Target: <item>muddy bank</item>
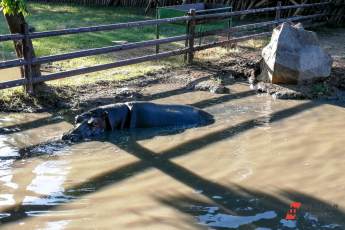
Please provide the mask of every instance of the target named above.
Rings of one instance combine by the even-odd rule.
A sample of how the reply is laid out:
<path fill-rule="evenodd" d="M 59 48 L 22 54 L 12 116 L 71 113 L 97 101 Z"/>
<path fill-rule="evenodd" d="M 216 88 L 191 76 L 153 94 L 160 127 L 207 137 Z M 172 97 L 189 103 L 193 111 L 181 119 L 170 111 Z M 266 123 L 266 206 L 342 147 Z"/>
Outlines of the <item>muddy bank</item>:
<path fill-rule="evenodd" d="M 335 32 L 323 31 L 319 31 L 320 39 L 323 46 L 333 56 L 334 60 L 331 76 L 320 81 L 308 82 L 298 85 L 281 85 L 258 83 L 253 80 L 260 71 L 260 55 L 261 49 L 254 49 L 246 47 L 238 47 L 236 52 L 228 52 L 220 58 L 209 61 L 203 58 L 196 60 L 192 66 L 184 66 L 177 68 L 166 68 L 160 71 L 152 72 L 134 79 L 118 81 L 99 81 L 95 83 L 81 86 L 47 86 L 43 87 L 42 92 L 35 98 L 29 97 L 24 95 L 20 92 L 15 93 L 9 97 L 0 99 L 0 111 L 5 112 L 39 112 L 43 111 L 56 112 L 66 112 L 75 114 L 81 111 L 105 104 L 137 100 L 153 100 L 163 93 L 166 94 L 176 92 L 188 92 L 197 90 L 208 91 L 212 93 L 231 94 L 228 86 L 237 82 L 247 85 L 250 91 L 250 85 L 253 91 L 259 94 L 263 93 L 278 99 L 291 99 L 336 100 L 345 101 L 345 46 L 339 38 L 340 34 L 345 34 L 345 30 L 339 29 Z M 159 87 L 158 91 L 152 92 L 151 86 Z"/>
<path fill-rule="evenodd" d="M 322 29 L 315 34 L 300 28 L 299 25 L 291 26 L 288 24 L 283 24 L 282 26 L 275 29 L 270 42 L 262 51 L 263 59 L 261 63 L 262 73 L 250 78 L 251 88 L 270 95 L 277 99 L 287 99 L 336 100 L 345 101 L 345 48 L 344 43 L 339 41 L 339 38 L 344 37 L 345 29 L 332 30 Z M 274 60 L 275 69 L 271 75 L 267 73 L 271 71 L 271 60 Z M 309 55 L 313 49 L 319 54 L 312 56 Z M 265 83 L 272 77 L 271 81 L 278 84 L 271 84 Z M 300 73 L 308 72 L 308 77 L 303 77 Z M 312 40 L 307 41 L 309 34 L 313 36 Z M 287 37 L 281 36 L 281 34 L 290 34 Z M 324 36 L 328 33 L 331 36 Z M 288 69 L 284 72 L 283 68 Z M 312 60 L 306 57 L 312 57 Z M 280 43 L 276 44 L 279 39 Z M 334 61 L 332 66 L 332 58 Z M 304 46 L 305 48 L 298 48 Z M 280 84 L 284 82 L 287 84 Z M 297 85 L 294 83 L 299 82 Z"/>
<path fill-rule="evenodd" d="M 308 81 L 303 82 L 297 85 L 281 84 L 273 84 L 261 82 L 255 82 L 255 79 L 248 79 L 251 84 L 251 88 L 255 90 L 259 93 L 266 93 L 272 96 L 276 99 L 294 99 L 327 100 L 334 100 L 345 101 L 345 65 L 338 61 L 333 67 L 332 70 L 331 76 L 327 78 Z"/>
<path fill-rule="evenodd" d="M 229 89 L 226 88 L 226 85 L 239 81 L 245 82 L 247 78 L 254 74 L 254 68 L 258 58 L 256 53 L 248 53 L 244 58 L 237 55 L 230 55 L 225 59 L 215 62 L 197 62 L 192 66 L 186 66 L 178 68 L 167 68 L 163 70 L 147 74 L 131 80 L 113 81 L 99 81 L 93 84 L 89 84 L 81 86 L 56 86 L 44 85 L 36 98 L 24 95 L 20 92 L 14 92 L 11 96 L 11 100 L 0 99 L 0 110 L 3 112 L 34 112 L 67 110 L 77 111 L 86 109 L 105 104 L 136 100 L 151 100 L 156 97 L 145 89 L 153 85 L 161 85 L 165 88 L 171 88 L 178 89 L 182 91 L 192 91 L 197 90 L 206 91 L 210 91 L 214 93 L 229 93 Z"/>

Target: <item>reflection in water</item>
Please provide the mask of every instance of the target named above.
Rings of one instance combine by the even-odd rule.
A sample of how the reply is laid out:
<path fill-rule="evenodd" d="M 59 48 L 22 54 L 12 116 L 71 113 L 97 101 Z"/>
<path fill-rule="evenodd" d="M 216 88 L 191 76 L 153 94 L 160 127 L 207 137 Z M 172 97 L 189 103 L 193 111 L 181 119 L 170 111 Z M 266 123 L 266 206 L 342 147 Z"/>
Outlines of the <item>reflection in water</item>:
<path fill-rule="evenodd" d="M 23 205 L 55 205 L 66 202 L 74 197 L 64 195 L 64 189 L 63 184 L 65 180 L 69 170 L 68 163 L 67 161 L 63 161 L 49 160 L 38 165 L 32 172 L 36 175 L 26 189 L 29 191 L 33 191 L 35 194 L 39 195 L 38 197 L 30 196 L 26 196 L 23 201 Z M 40 195 L 44 195 L 43 197 Z"/>
<path fill-rule="evenodd" d="M 274 219 L 277 215 L 274 211 L 267 211 L 263 213 L 259 213 L 252 216 L 235 216 L 226 214 L 216 213 L 218 214 L 213 214 L 209 213 L 204 215 L 198 216 L 198 220 L 200 224 L 205 225 L 212 227 L 231 228 L 239 228 L 239 227 L 244 225 L 251 224 L 260 220 Z"/>
<path fill-rule="evenodd" d="M 60 230 L 65 229 L 65 228 L 68 224 L 71 221 L 65 220 L 62 221 L 48 222 L 44 228 L 38 229 L 41 230 Z"/>
<path fill-rule="evenodd" d="M 11 205 L 15 204 L 14 197 L 13 199 L 13 194 L 0 194 L 0 205 Z"/>
<path fill-rule="evenodd" d="M 33 171 L 36 175 L 35 179 L 31 183 L 26 189 L 36 192 L 37 194 L 50 195 L 48 194 L 60 195 L 63 193 L 64 189 L 61 187 L 65 179 L 65 177 L 68 173 L 68 167 L 67 169 L 68 162 L 64 161 L 55 161 L 50 160 L 42 163 L 36 167 Z"/>
<path fill-rule="evenodd" d="M 44 207 L 66 203 L 74 197 L 65 195 L 64 183 L 70 169 L 69 164 L 67 160 L 51 159 L 28 159 L 16 160 L 19 156 L 19 149 L 23 144 L 22 140 L 28 139 L 32 137 L 30 132 L 26 133 L 20 132 L 19 128 L 13 125 L 17 121 L 18 115 L 12 117 L 6 116 L 6 118 L 0 120 L 2 132 L 15 133 L 10 135 L 0 135 L 0 208 L 6 209 L 12 205 L 21 205 L 31 207 L 24 211 L 15 214 L 17 216 L 48 216 L 52 213 L 55 217 L 58 212 L 51 212 Z M 43 151 L 47 154 L 51 153 L 53 147 L 55 151 L 53 155 L 58 156 L 64 153 L 64 148 L 60 145 L 58 150 L 56 145 L 47 145 L 46 151 L 42 150 L 43 146 L 36 149 L 38 152 Z M 65 221 L 48 222 L 46 229 L 63 229 L 68 223 Z M 1 212 L 0 220 L 14 215 L 15 213 Z M 30 116 L 24 115 L 18 119 L 26 122 L 25 116 Z M 25 226 L 22 221 L 19 226 Z M 41 132 L 38 128 L 37 133 Z M 11 127 L 10 129 L 5 127 Z"/>
<path fill-rule="evenodd" d="M 192 229 L 209 228 L 278 229 L 294 229 L 293 223 L 283 221 L 290 201 L 302 201 L 302 211 L 295 225 L 300 229 L 344 229 L 345 220 L 344 207 L 345 179 L 343 174 L 345 162 L 343 147 L 345 125 L 344 120 L 345 110 L 339 106 L 306 102 L 274 101 L 264 97 L 249 96 L 225 101 L 226 97 L 212 100 L 212 104 L 202 102 L 209 100 L 210 95 L 204 92 L 196 92 L 186 95 L 179 95 L 161 100 L 161 102 L 196 103 L 215 116 L 217 122 L 211 126 L 184 130 L 138 130 L 134 132 L 121 132 L 109 135 L 101 140 L 81 143 L 64 148 L 58 145 L 39 146 L 32 151 L 38 154 L 34 157 L 18 160 L 18 150 L 30 144 L 36 144 L 58 136 L 71 126 L 64 123 L 54 123 L 53 127 L 42 126 L 36 121 L 34 130 L 29 128 L 30 120 L 45 119 L 36 114 L 19 116 L 15 115 L 0 119 L 1 126 L 14 128 L 15 123 L 26 123 L 24 131 L 12 130 L 0 137 L 0 222 L 9 229 L 78 229 L 90 226 L 101 229 Z"/>
<path fill-rule="evenodd" d="M 14 147 L 9 144 L 10 138 L 4 135 L 0 135 L 0 156 L 2 159 L 7 158 L 15 157 L 18 156 L 18 152 L 15 147 Z"/>
<path fill-rule="evenodd" d="M 48 160 L 39 164 L 30 172 L 26 172 L 25 175 L 21 173 L 13 173 L 10 167 L 14 167 L 15 163 L 14 160 L 0 161 L 0 175 L 1 186 L 9 186 L 11 194 L 0 194 L 0 206 L 7 206 L 17 204 L 33 207 L 43 207 L 65 203 L 72 200 L 73 197 L 64 194 L 64 189 L 63 185 L 70 168 L 67 161 L 57 160 Z M 30 216 L 39 216 L 49 214 L 51 211 L 31 211 L 29 210 L 22 214 Z M 23 176 L 26 177 L 25 181 L 30 182 L 27 186 L 20 181 L 23 181 Z M 16 180 L 19 181 L 20 185 L 16 184 Z M 8 215 L 3 215 L 1 216 L 5 217 Z"/>
<path fill-rule="evenodd" d="M 17 189 L 18 187 L 18 185 L 17 184 L 12 182 L 13 176 L 11 168 L 12 164 L 13 164 L 14 160 L 10 159 L 12 160 L 1 160 L 0 165 L 0 181 L 1 181 L 3 186 L 6 186 L 13 189 Z"/>

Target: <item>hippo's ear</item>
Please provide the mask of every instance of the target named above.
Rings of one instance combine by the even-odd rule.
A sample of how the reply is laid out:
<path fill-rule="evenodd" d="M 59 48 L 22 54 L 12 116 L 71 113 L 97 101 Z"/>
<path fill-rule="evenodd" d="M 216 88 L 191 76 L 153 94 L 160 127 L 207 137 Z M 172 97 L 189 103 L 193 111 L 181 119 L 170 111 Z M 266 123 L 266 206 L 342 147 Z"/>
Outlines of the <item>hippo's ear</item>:
<path fill-rule="evenodd" d="M 76 116 L 75 119 L 75 124 L 77 124 L 83 122 L 83 121 L 88 119 L 90 118 L 90 114 L 88 113 L 83 113 L 81 114 Z"/>
<path fill-rule="evenodd" d="M 93 125 L 95 122 L 95 120 L 92 116 L 91 118 L 87 120 L 87 124 L 89 125 Z"/>
<path fill-rule="evenodd" d="M 75 124 L 80 123 L 82 121 L 81 116 L 77 115 L 76 117 L 75 115 Z"/>
<path fill-rule="evenodd" d="M 133 105 L 130 110 L 131 115 L 130 118 L 130 123 L 129 128 L 132 129 L 137 128 L 137 107 Z"/>

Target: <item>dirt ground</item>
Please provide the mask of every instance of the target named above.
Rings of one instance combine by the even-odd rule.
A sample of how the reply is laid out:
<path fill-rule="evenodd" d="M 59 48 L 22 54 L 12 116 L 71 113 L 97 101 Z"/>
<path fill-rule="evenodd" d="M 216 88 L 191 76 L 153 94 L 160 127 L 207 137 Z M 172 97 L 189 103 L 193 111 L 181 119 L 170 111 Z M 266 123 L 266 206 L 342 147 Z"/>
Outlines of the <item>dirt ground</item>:
<path fill-rule="evenodd" d="M 222 49 L 220 48 L 199 52 L 196 60 L 193 65 L 176 68 L 167 68 L 160 71 L 150 73 L 135 79 L 120 81 L 99 81 L 95 83 L 81 86 L 56 86 L 52 87 L 46 86 L 42 88 L 42 94 L 34 99 L 26 96 L 20 95 L 9 104 L 0 99 L 0 107 L 2 112 L 34 112 L 47 110 L 62 111 L 72 111 L 75 113 L 100 105 L 133 100 L 152 100 L 160 94 L 166 94 L 194 90 L 192 86 L 201 81 L 210 80 L 225 86 L 235 83 L 247 84 L 249 89 L 248 78 L 255 76 L 259 71 L 260 52 L 262 47 L 256 48 L 249 47 L 245 44 L 239 44 L 236 48 L 236 52 L 226 52 L 220 56 L 216 53 Z M 334 60 L 332 72 L 331 76 L 327 79 L 320 82 L 313 82 L 307 85 L 295 86 L 274 85 L 266 86 L 256 89 L 257 93 L 265 93 L 270 94 L 279 99 L 310 99 L 345 100 L 345 28 L 329 29 L 331 28 L 322 28 L 317 31 L 322 45 L 332 56 Z M 156 86 L 156 92 L 152 91 L 152 85 Z M 216 58 L 210 58 L 214 53 Z"/>

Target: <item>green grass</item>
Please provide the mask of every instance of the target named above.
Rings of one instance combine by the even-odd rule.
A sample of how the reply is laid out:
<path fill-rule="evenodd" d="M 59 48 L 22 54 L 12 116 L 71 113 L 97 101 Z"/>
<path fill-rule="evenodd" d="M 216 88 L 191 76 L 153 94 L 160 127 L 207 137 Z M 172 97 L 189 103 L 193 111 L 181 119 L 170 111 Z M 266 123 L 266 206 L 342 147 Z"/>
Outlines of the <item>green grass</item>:
<path fill-rule="evenodd" d="M 26 17 L 29 25 L 35 27 L 36 31 L 42 31 L 98 25 L 143 20 L 153 19 L 154 15 L 144 16 L 144 9 L 138 8 L 96 7 L 75 6 L 55 4 L 28 3 L 30 14 Z M 37 56 L 42 56 L 58 54 L 84 49 L 101 47 L 115 45 L 114 41 L 121 41 L 134 42 L 155 39 L 155 26 L 147 26 L 149 27 L 133 28 L 106 32 L 86 33 L 75 35 L 60 36 L 37 39 L 33 40 L 35 51 Z M 72 78 L 53 82 L 53 84 L 81 84 L 88 83 L 99 80 L 110 80 L 136 77 L 151 71 L 155 71 L 168 66 L 174 66 L 182 64 L 181 58 L 173 58 L 168 61 L 152 62 L 139 64 L 111 70 L 90 74 Z M 155 47 L 132 50 L 125 52 L 120 52 L 74 59 L 53 63 L 53 69 L 60 69 L 65 70 L 106 63 L 121 59 L 132 57 L 145 55 L 153 53 Z M 176 36 L 176 35 L 185 34 L 185 25 L 165 25 L 160 28 L 161 33 L 161 37 Z M 16 59 L 12 42 L 2 42 L 0 45 L 0 60 Z M 0 17 L 0 34 L 9 34 L 7 26 L 3 17 Z M 162 50 L 172 49 L 183 46 L 183 42 L 166 45 L 162 45 Z M 206 29 L 216 28 L 220 26 L 214 25 Z"/>
<path fill-rule="evenodd" d="M 36 31 L 42 31 L 89 26 L 151 19 L 153 16 L 145 16 L 142 9 L 130 8 L 94 7 L 72 6 L 65 5 L 29 3 L 29 9 L 30 15 L 27 16 L 28 25 L 35 27 Z M 33 42 L 37 56 L 41 56 L 65 53 L 70 51 L 115 45 L 113 41 L 124 41 L 133 42 L 147 40 L 155 38 L 155 27 L 134 28 L 107 32 L 85 33 L 78 35 L 72 35 L 35 39 Z M 80 84 L 102 79 L 120 79 L 142 75 L 149 71 L 153 71 L 161 68 L 165 66 L 168 62 L 150 62 L 102 72 L 98 73 L 88 74 L 86 79 L 84 76 L 53 82 L 56 84 Z M 53 63 L 53 67 L 60 67 L 60 69 L 70 69 L 106 63 L 121 59 L 148 54 L 147 49 L 133 51 L 94 56 Z M 12 42 L 0 43 L 0 60 L 7 60 L 15 58 Z M 174 30 L 168 27 L 162 27 L 162 35 L 169 31 L 169 36 L 184 33 L 184 26 L 174 26 Z M 0 17 L 0 34 L 9 34 L 7 26 L 3 17 Z"/>
<path fill-rule="evenodd" d="M 138 8 L 102 7 L 87 7 L 74 5 L 29 3 L 28 6 L 30 14 L 26 17 L 29 25 L 35 27 L 36 31 L 43 31 L 70 28 L 135 21 L 152 19 L 156 17 L 153 15 L 144 16 L 144 9 Z M 101 32 L 43 38 L 33 40 L 35 51 L 37 56 L 44 56 L 65 53 L 77 50 L 115 45 L 114 41 L 121 41 L 134 42 L 152 39 L 155 39 L 155 26 L 147 26 L 149 27 L 134 28 L 105 32 Z M 148 62 L 109 70 L 70 78 L 56 81 L 48 84 L 78 84 L 90 83 L 100 80 L 114 80 L 137 77 L 141 75 L 167 67 L 175 67 L 183 64 L 182 57 L 176 57 L 157 62 Z M 154 47 L 145 48 L 107 54 L 74 59 L 52 63 L 53 71 L 72 69 L 106 63 L 137 56 L 141 56 L 154 53 Z M 161 37 L 167 37 L 185 34 L 185 25 L 168 24 L 161 27 Z M 0 45 L 0 60 L 7 60 L 15 58 L 15 55 L 12 42 L 2 42 Z M 184 45 L 184 41 L 183 42 L 162 45 L 162 50 L 168 50 L 175 49 Z M 0 16 L 0 34 L 9 34 L 4 18 Z M 217 29 L 225 27 L 223 22 L 218 24 L 212 24 L 206 27 L 207 30 Z"/>
<path fill-rule="evenodd" d="M 36 28 L 36 31 L 41 31 L 70 28 L 106 24 L 152 19 L 154 15 L 146 16 L 143 14 L 144 10 L 135 8 L 95 7 L 71 6 L 65 5 L 49 4 L 29 3 L 29 10 L 30 14 L 27 18 L 28 23 Z M 146 40 L 155 38 L 155 29 L 152 25 L 148 27 L 124 29 L 110 32 L 85 33 L 78 35 L 73 35 L 53 37 L 38 39 L 34 40 L 34 44 L 38 56 L 45 55 L 50 55 L 75 50 L 113 45 L 113 41 L 124 41 L 133 42 Z M 166 25 L 161 28 L 162 36 L 173 36 L 185 33 L 185 26 L 181 25 Z M 0 46 L 0 50 L 7 57 L 13 55 L 12 43 L 6 43 L 5 48 Z M 0 18 L 0 34 L 7 34 L 8 30 L 3 18 Z M 213 24 L 212 28 L 218 26 Z"/>
<path fill-rule="evenodd" d="M 140 9 L 108 8 L 85 7 L 77 6 L 39 4 L 37 3 L 29 3 L 29 10 L 30 14 L 27 18 L 28 23 L 36 28 L 36 31 L 42 31 L 60 29 L 106 24 L 123 22 L 150 19 L 142 14 Z M 36 49 L 37 55 L 49 55 L 74 50 L 112 45 L 112 41 L 118 40 L 137 41 L 147 39 L 151 39 L 154 37 L 153 28 L 144 28 L 142 29 L 132 29 L 109 32 L 92 33 L 76 35 L 52 37 L 48 38 L 36 39 L 34 43 Z M 0 34 L 9 33 L 3 19 L 0 22 Z M 5 52 L 11 50 L 7 44 Z"/>

